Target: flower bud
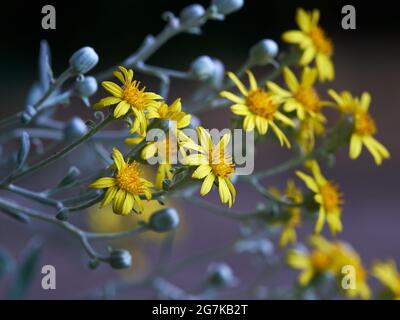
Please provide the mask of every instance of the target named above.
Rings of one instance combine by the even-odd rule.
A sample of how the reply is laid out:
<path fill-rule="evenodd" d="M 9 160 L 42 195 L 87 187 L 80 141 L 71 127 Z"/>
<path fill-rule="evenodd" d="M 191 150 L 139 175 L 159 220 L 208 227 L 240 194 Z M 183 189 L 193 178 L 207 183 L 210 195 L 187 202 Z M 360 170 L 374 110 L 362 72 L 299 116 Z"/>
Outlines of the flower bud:
<path fill-rule="evenodd" d="M 110 266 L 115 269 L 120 269 L 129 268 L 132 264 L 132 259 L 131 255 L 127 250 L 119 249 L 118 250 L 114 250 L 110 253 L 109 262 Z"/>
<path fill-rule="evenodd" d="M 75 91 L 78 96 L 83 97 L 89 97 L 96 93 L 98 87 L 96 79 L 94 77 L 88 76 L 90 77 L 82 77 L 78 79 L 77 80 L 75 84 Z"/>
<path fill-rule="evenodd" d="M 98 62 L 99 58 L 97 54 L 92 47 L 83 47 L 74 53 L 71 57 L 69 61 L 69 63 L 72 68 L 74 73 L 77 74 L 83 74 L 87 72 L 93 68 Z"/>
<path fill-rule="evenodd" d="M 74 140 L 84 135 L 88 132 L 88 129 L 85 123 L 82 119 L 78 117 L 74 117 L 69 121 L 64 129 L 64 138 L 67 140 Z"/>
<path fill-rule="evenodd" d="M 195 21 L 205 15 L 205 10 L 203 6 L 199 4 L 193 4 L 186 7 L 182 10 L 180 14 L 180 18 L 182 23 L 190 23 L 191 21 Z"/>
<path fill-rule="evenodd" d="M 67 221 L 69 217 L 69 210 L 66 208 L 61 208 L 58 212 L 56 216 L 57 219 L 61 221 Z"/>
<path fill-rule="evenodd" d="M 244 3 L 244 0 L 213 0 L 211 4 L 217 7 L 218 12 L 224 15 L 227 15 L 239 10 L 243 7 Z"/>
<path fill-rule="evenodd" d="M 148 225 L 148 227 L 154 231 L 159 232 L 166 232 L 176 228 L 179 223 L 179 216 L 177 212 L 174 208 L 165 208 L 154 213 L 150 218 Z"/>
<path fill-rule="evenodd" d="M 236 285 L 237 281 L 230 266 L 224 263 L 214 263 L 210 264 L 207 271 L 207 275 L 208 281 L 212 286 L 223 287 L 231 287 Z"/>
<path fill-rule="evenodd" d="M 214 75 L 215 71 L 215 66 L 213 60 L 208 56 L 201 56 L 192 62 L 190 70 L 191 73 L 195 78 L 203 81 L 209 79 Z"/>
<path fill-rule="evenodd" d="M 213 59 L 214 67 L 215 68 L 214 73 L 211 79 L 210 78 L 210 83 L 216 88 L 220 88 L 220 87 L 222 84 L 225 77 L 225 67 L 223 63 L 218 59 Z"/>
<path fill-rule="evenodd" d="M 271 61 L 272 58 L 276 57 L 279 51 L 278 44 L 274 41 L 269 39 L 265 39 L 260 41 L 253 46 L 251 47 L 250 52 L 249 51 L 251 61 L 257 65 L 264 65 Z"/>

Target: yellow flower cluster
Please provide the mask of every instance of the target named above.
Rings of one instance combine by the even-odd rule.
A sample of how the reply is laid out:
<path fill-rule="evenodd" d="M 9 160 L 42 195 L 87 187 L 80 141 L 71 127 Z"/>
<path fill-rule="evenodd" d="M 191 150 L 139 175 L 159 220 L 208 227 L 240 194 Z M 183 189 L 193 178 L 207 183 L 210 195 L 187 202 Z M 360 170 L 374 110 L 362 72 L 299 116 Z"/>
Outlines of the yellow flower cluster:
<path fill-rule="evenodd" d="M 171 170 L 177 159 L 179 150 L 183 158 L 185 165 L 197 167 L 191 176 L 195 179 L 204 179 L 199 193 L 203 196 L 210 192 L 214 184 L 218 186 L 221 202 L 230 206 L 234 203 L 236 196 L 235 188 L 230 180 L 235 171 L 232 156 L 225 150 L 231 138 L 229 134 L 224 135 L 218 143 L 214 145 L 208 132 L 202 127 L 197 128 L 198 137 L 200 144 L 196 143 L 181 131 L 190 125 L 191 116 L 182 111 L 181 99 L 176 99 L 170 106 L 163 101 L 161 96 L 152 92 L 147 92 L 145 87 L 140 88 L 140 82 L 133 80 L 133 71 L 120 66 L 118 71 L 113 74 L 121 81 L 122 87 L 110 81 L 103 81 L 102 86 L 113 95 L 102 99 L 95 105 L 95 109 L 114 106 L 113 115 L 116 119 L 134 117 L 130 130 L 132 134 L 136 133 L 140 135 L 125 140 L 126 145 L 136 145 L 145 139 L 149 123 L 156 120 L 168 121 L 169 132 L 164 139 L 146 142 L 140 153 L 142 159 L 147 160 L 155 156 L 159 157 L 159 165 L 156 177 L 155 185 L 143 178 L 138 163 L 130 159 L 125 160 L 125 158 L 118 149 L 114 148 L 113 152 L 114 166 L 114 173 L 112 177 L 103 177 L 90 184 L 90 188 L 106 189 L 103 200 L 99 206 L 103 207 L 113 201 L 113 212 L 120 215 L 127 215 L 133 211 L 139 213 L 143 211 L 142 199 L 152 200 L 152 188 L 162 190 L 164 179 L 173 180 L 173 174 Z"/>

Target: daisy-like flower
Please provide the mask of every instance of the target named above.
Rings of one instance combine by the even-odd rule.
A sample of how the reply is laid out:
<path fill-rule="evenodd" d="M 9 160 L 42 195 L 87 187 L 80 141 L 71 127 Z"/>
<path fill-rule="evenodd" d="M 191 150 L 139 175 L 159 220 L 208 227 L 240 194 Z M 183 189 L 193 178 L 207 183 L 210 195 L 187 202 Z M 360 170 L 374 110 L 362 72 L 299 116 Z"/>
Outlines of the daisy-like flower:
<path fill-rule="evenodd" d="M 300 285 L 305 286 L 309 284 L 311 280 L 322 274 L 328 274 L 333 275 L 336 279 L 340 290 L 346 295 L 352 298 L 359 296 L 364 299 L 370 298 L 371 293 L 367 283 L 367 273 L 358 254 L 347 244 L 340 241 L 331 242 L 320 236 L 311 236 L 308 241 L 312 251 L 289 250 L 287 258 L 288 265 L 293 268 L 302 270 L 299 276 L 299 281 Z M 354 286 L 350 286 L 344 290 L 341 285 L 344 276 L 343 269 L 346 266 L 353 266 L 355 277 L 354 282 Z"/>
<path fill-rule="evenodd" d="M 300 148 L 303 153 L 307 153 L 314 149 L 316 136 L 320 136 L 324 134 L 325 128 L 324 123 L 320 117 L 316 117 L 306 116 L 305 120 L 300 121 L 298 128 L 296 132 L 296 140 Z"/>
<path fill-rule="evenodd" d="M 124 68 L 125 67 L 119 66 L 120 71 L 116 71 L 112 74 L 122 82 L 122 87 L 113 82 L 109 81 L 103 81 L 102 86 L 113 95 L 102 99 L 94 106 L 97 109 L 106 107 L 116 105 L 113 113 L 115 118 L 119 118 L 124 116 L 131 112 L 135 115 L 135 120 L 133 126 L 134 132 L 138 131 L 140 135 L 145 135 L 147 127 L 147 123 L 144 111 L 151 106 L 157 105 L 157 100 L 162 99 L 161 95 L 151 92 L 146 92 L 144 87 L 140 88 L 140 82 L 136 80 L 133 80 L 133 70 Z"/>
<path fill-rule="evenodd" d="M 390 155 L 389 151 L 378 141 L 374 137 L 377 131 L 375 122 L 368 110 L 370 105 L 371 99 L 370 95 L 367 91 L 362 94 L 361 99 L 353 98 L 350 93 L 346 92 L 339 94 L 332 90 L 327 91 L 336 102 L 340 110 L 344 112 L 351 113 L 353 114 L 354 124 L 350 142 L 349 155 L 351 159 L 356 159 L 360 156 L 363 146 L 366 147 L 373 157 L 376 164 L 380 165 L 384 159 L 388 159 Z"/>
<path fill-rule="evenodd" d="M 296 21 L 300 30 L 291 30 L 284 33 L 282 37 L 285 42 L 297 44 L 303 51 L 302 55 L 299 61 L 301 65 L 309 65 L 314 59 L 318 70 L 319 77 L 321 81 L 330 80 L 334 80 L 334 67 L 331 58 L 333 51 L 333 43 L 326 35 L 323 29 L 318 25 L 320 16 L 319 10 L 315 8 L 312 12 L 308 12 L 299 7 L 296 13 Z"/>
<path fill-rule="evenodd" d="M 300 83 L 294 74 L 289 68 L 285 67 L 283 70 L 283 75 L 289 91 L 284 89 L 272 82 L 267 82 L 268 88 L 284 102 L 284 111 L 289 112 L 296 111 L 297 116 L 300 120 L 304 120 L 307 115 L 318 118 L 319 122 L 324 122 L 325 118 L 321 112 L 321 108 L 324 106 L 329 105 L 329 103 L 321 100 L 314 86 L 317 76 L 317 72 L 315 68 L 304 67 L 301 77 Z"/>
<path fill-rule="evenodd" d="M 373 267 L 372 275 L 380 281 L 386 289 L 390 290 L 393 295 L 393 299 L 400 300 L 400 275 L 397 269 L 396 264 L 394 260 L 389 260 L 385 262 L 376 262 Z"/>
<path fill-rule="evenodd" d="M 320 233 L 324 225 L 326 218 L 331 232 L 334 236 L 338 232 L 342 231 L 341 214 L 342 195 L 339 191 L 337 186 L 331 181 L 328 181 L 321 173 L 318 163 L 315 161 L 310 161 L 308 164 L 312 173 L 312 176 L 306 174 L 300 171 L 296 171 L 297 176 L 304 182 L 309 189 L 315 193 L 314 200 L 320 205 L 319 213 L 315 229 L 315 232 Z"/>
<path fill-rule="evenodd" d="M 248 90 L 234 73 L 228 72 L 228 75 L 235 84 L 243 96 L 242 98 L 228 91 L 223 91 L 219 94 L 235 103 L 230 107 L 232 112 L 236 115 L 244 117 L 243 124 L 243 128 L 247 131 L 252 131 L 255 127 L 261 136 L 267 133 L 270 126 L 278 138 L 281 145 L 286 144 L 287 147 L 290 147 L 290 143 L 285 135 L 275 123 L 276 120 L 280 121 L 286 125 L 290 126 L 294 126 L 293 121 L 278 110 L 281 101 L 280 97 L 258 86 L 255 78 L 252 72 L 247 71 L 250 87 Z"/>
<path fill-rule="evenodd" d="M 173 176 L 171 172 L 172 164 L 176 162 L 178 149 L 176 140 L 175 140 L 170 137 L 166 137 L 160 141 L 149 142 L 146 146 L 142 149 L 141 156 L 145 161 L 157 155 L 159 159 L 159 164 L 156 177 L 156 181 L 155 185 L 158 190 L 162 189 L 162 184 L 165 178 L 171 180 Z"/>
<path fill-rule="evenodd" d="M 332 268 L 332 257 L 331 253 L 333 249 L 333 245 L 327 240 L 320 236 L 314 236 L 309 239 L 310 244 L 313 249 L 312 251 L 299 250 L 295 249 L 288 251 L 287 260 L 288 265 L 293 268 L 302 270 L 299 276 L 298 280 L 300 285 L 305 286 L 309 284 L 312 279 L 318 275 L 325 273 L 332 273 L 333 269 Z"/>
<path fill-rule="evenodd" d="M 279 243 L 281 247 L 285 247 L 289 244 L 294 244 L 297 240 L 296 228 L 300 225 L 301 221 L 301 211 L 300 207 L 296 206 L 289 206 L 288 209 L 288 219 L 282 222 L 283 228 L 280 236 Z M 284 196 L 286 198 L 290 199 L 294 203 L 300 204 L 303 200 L 303 196 L 301 191 L 295 184 L 293 180 L 288 180 L 286 189 L 283 195 L 278 189 L 274 188 L 270 189 L 270 192 L 274 195 L 278 197 Z"/>
<path fill-rule="evenodd" d="M 100 205 L 101 208 L 113 201 L 113 212 L 120 215 L 128 215 L 133 210 L 138 213 L 143 212 L 143 205 L 140 197 L 144 195 L 147 200 L 149 200 L 153 197 L 150 188 L 154 186 L 152 183 L 141 177 L 141 173 L 136 162 L 127 163 L 118 149 L 114 148 L 113 151 L 113 157 L 116 170 L 113 177 L 103 177 L 90 184 L 90 188 L 103 189 L 107 189 Z"/>
<path fill-rule="evenodd" d="M 200 145 L 195 150 L 200 152 L 195 154 L 191 154 L 184 158 L 184 163 L 191 166 L 197 166 L 197 169 L 193 173 L 192 177 L 196 179 L 204 179 L 200 192 L 202 196 L 208 194 L 211 190 L 215 182 L 218 186 L 220 199 L 223 204 L 227 203 L 230 208 L 235 201 L 236 195 L 236 191 L 230 180 L 235 170 L 231 155 L 225 150 L 230 140 L 230 133 L 225 134 L 217 144 L 214 146 L 210 134 L 201 126 L 196 129 L 200 143 Z"/>

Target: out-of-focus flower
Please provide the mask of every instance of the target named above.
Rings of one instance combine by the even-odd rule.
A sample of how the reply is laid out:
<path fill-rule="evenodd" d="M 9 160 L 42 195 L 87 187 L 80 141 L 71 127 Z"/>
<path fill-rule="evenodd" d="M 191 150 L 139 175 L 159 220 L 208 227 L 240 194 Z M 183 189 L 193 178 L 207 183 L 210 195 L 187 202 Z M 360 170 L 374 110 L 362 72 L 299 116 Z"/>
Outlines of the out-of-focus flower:
<path fill-rule="evenodd" d="M 279 241 L 280 246 L 283 247 L 287 246 L 288 244 L 292 244 L 296 243 L 297 239 L 296 231 L 296 227 L 298 227 L 301 222 L 301 211 L 300 207 L 296 206 L 291 206 L 287 208 L 288 214 L 288 218 L 281 222 L 283 226 Z M 278 197 L 284 196 L 294 203 L 299 205 L 303 200 L 303 196 L 301 190 L 295 184 L 293 180 L 289 180 L 287 183 L 286 189 L 283 194 L 276 188 L 270 188 L 270 192 Z"/>
<path fill-rule="evenodd" d="M 354 124 L 350 142 L 349 155 L 351 159 L 357 159 L 361 153 L 363 144 L 366 147 L 373 157 L 376 164 L 380 165 L 384 159 L 388 159 L 390 155 L 389 151 L 378 141 L 374 137 L 377 131 L 375 122 L 368 110 L 370 105 L 371 99 L 370 95 L 367 91 L 363 93 L 360 99 L 352 97 L 350 93 L 345 91 L 340 94 L 337 93 L 333 90 L 329 90 L 328 92 L 338 105 L 338 108 L 344 112 L 353 114 Z"/>
<path fill-rule="evenodd" d="M 113 209 L 114 213 L 122 215 L 128 215 L 133 210 L 138 213 L 143 212 L 143 205 L 140 196 L 144 195 L 148 201 L 153 197 L 149 188 L 153 187 L 152 183 L 141 177 L 141 173 L 136 162 L 126 163 L 123 156 L 118 149 L 114 148 L 113 151 L 113 157 L 116 170 L 114 177 L 104 177 L 97 180 L 90 185 L 91 188 L 102 189 L 107 189 L 100 205 L 102 207 L 113 201 Z"/>
<path fill-rule="evenodd" d="M 324 122 L 324 118 L 320 117 L 316 117 L 306 116 L 301 122 L 300 120 L 295 136 L 296 140 L 300 148 L 303 153 L 307 153 L 314 149 L 316 136 L 322 136 L 325 130 Z"/>
<path fill-rule="evenodd" d="M 320 16 L 320 13 L 318 9 L 308 12 L 299 7 L 296 13 L 296 20 L 300 30 L 293 30 L 285 32 L 282 37 L 285 42 L 297 44 L 303 51 L 300 61 L 300 65 L 307 65 L 315 59 L 316 66 L 318 70 L 319 77 L 321 81 L 330 80 L 334 80 L 334 67 L 331 58 L 333 51 L 333 43 L 326 35 L 324 30 L 318 25 Z"/>
<path fill-rule="evenodd" d="M 98 87 L 97 82 L 97 81 L 94 77 L 88 76 L 90 77 L 84 77 L 80 79 L 77 80 L 75 84 L 75 90 L 77 94 L 81 97 L 89 97 L 96 93 Z"/>
<path fill-rule="evenodd" d="M 145 135 L 147 127 L 147 123 L 144 111 L 151 106 L 154 106 L 158 104 L 157 100 L 162 99 L 161 95 L 151 92 L 147 92 L 145 87 L 140 88 L 140 82 L 136 80 L 133 80 L 133 70 L 124 68 L 125 67 L 120 66 L 119 71 L 115 71 L 114 74 L 122 83 L 122 87 L 110 81 L 103 81 L 102 86 L 113 95 L 102 99 L 94 106 L 96 110 L 98 109 L 117 104 L 114 110 L 114 117 L 117 118 L 123 117 L 132 111 L 135 116 L 135 120 L 131 129 L 132 133 L 138 131 L 141 136 Z"/>
<path fill-rule="evenodd" d="M 223 91 L 219 94 L 235 103 L 231 107 L 231 111 L 235 114 L 244 117 L 243 123 L 243 127 L 246 131 L 250 131 L 256 128 L 261 135 L 266 134 L 270 126 L 278 138 L 281 145 L 286 144 L 287 147 L 290 147 L 290 143 L 283 132 L 281 130 L 275 123 L 276 119 L 289 126 L 294 126 L 294 122 L 282 113 L 278 111 L 279 105 L 282 100 L 279 96 L 272 93 L 258 86 L 255 78 L 252 72 L 248 71 L 247 73 L 249 78 L 250 87 L 248 90 L 242 83 L 237 76 L 230 72 L 227 74 L 236 85 L 241 93 L 245 97 L 240 97 L 228 91 Z"/>
<path fill-rule="evenodd" d="M 319 213 L 315 229 L 316 233 L 320 233 L 324 225 L 326 218 L 331 232 L 334 236 L 338 232 L 342 231 L 341 214 L 342 194 L 338 191 L 338 187 L 331 181 L 328 181 L 321 173 L 318 163 L 315 161 L 310 161 L 307 165 L 309 166 L 312 176 L 306 174 L 300 171 L 296 171 L 297 176 L 302 179 L 308 188 L 315 193 L 314 200 L 320 205 Z"/>
<path fill-rule="evenodd" d="M 372 271 L 372 275 L 380 281 L 385 288 L 389 290 L 393 295 L 393 299 L 400 300 L 400 275 L 397 269 L 396 264 L 394 260 L 389 260 L 385 262 L 376 262 L 373 267 Z"/>
<path fill-rule="evenodd" d="M 128 268 L 131 266 L 132 262 L 132 257 L 130 253 L 126 250 L 116 249 L 118 250 L 114 250 L 110 253 L 109 262 L 112 268 L 119 269 L 123 269 Z"/>
<path fill-rule="evenodd" d="M 364 299 L 368 299 L 371 294 L 367 282 L 367 273 L 358 254 L 349 246 L 345 243 L 338 241 L 330 242 L 321 236 L 312 236 L 308 239 L 312 251 L 302 251 L 295 249 L 289 250 L 287 258 L 288 265 L 293 268 L 302 270 L 299 276 L 299 282 L 301 286 L 306 286 L 319 275 L 328 274 L 336 277 L 340 291 L 352 298 L 359 296 Z M 346 289 L 342 288 L 342 281 L 344 276 L 342 268 L 346 266 L 350 266 L 354 268 L 355 274 L 354 285 Z"/>
<path fill-rule="evenodd" d="M 201 195 L 203 196 L 209 193 L 214 183 L 217 183 L 219 191 L 219 195 L 222 203 L 228 203 L 230 208 L 235 201 L 236 195 L 236 191 L 230 180 L 235 170 L 231 155 L 225 150 L 231 138 L 229 133 L 225 134 L 219 142 L 219 143 L 214 146 L 210 134 L 202 127 L 198 127 L 197 132 L 200 144 L 195 150 L 200 152 L 198 153 L 189 155 L 184 158 L 184 163 L 191 166 L 197 166 L 197 168 L 191 176 L 196 179 L 204 179 L 200 192 Z"/>
<path fill-rule="evenodd" d="M 159 159 L 159 164 L 156 177 L 156 181 L 155 185 L 158 190 L 162 189 L 163 182 L 166 178 L 170 180 L 172 179 L 173 175 L 171 171 L 173 159 L 177 159 L 177 148 L 176 141 L 170 137 L 167 137 L 159 141 L 150 142 L 142 149 L 141 156 L 145 161 L 157 155 Z"/>
<path fill-rule="evenodd" d="M 88 132 L 88 128 L 84 121 L 81 118 L 77 117 L 73 117 L 66 125 L 64 129 L 64 136 L 67 141 L 71 141 L 81 137 L 87 133 Z"/>
<path fill-rule="evenodd" d="M 321 108 L 329 103 L 321 100 L 317 92 L 313 87 L 317 77 L 317 73 L 316 69 L 307 67 L 304 68 L 302 73 L 300 82 L 289 68 L 285 67 L 283 71 L 283 75 L 289 91 L 281 88 L 276 84 L 269 81 L 267 84 L 268 88 L 284 102 L 284 110 L 287 112 L 296 111 L 297 116 L 300 120 L 304 120 L 307 114 L 313 117 L 318 117 L 320 121 L 325 121 L 325 119 L 321 112 Z"/>

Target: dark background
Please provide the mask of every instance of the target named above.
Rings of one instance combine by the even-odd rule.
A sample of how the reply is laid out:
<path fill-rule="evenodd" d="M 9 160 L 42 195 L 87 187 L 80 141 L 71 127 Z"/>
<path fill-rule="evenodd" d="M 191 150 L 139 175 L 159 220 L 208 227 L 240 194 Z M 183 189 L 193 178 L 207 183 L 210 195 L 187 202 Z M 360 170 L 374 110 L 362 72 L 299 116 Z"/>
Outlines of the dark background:
<path fill-rule="evenodd" d="M 340 185 L 346 199 L 343 217 L 345 231 L 339 237 L 350 242 L 360 253 L 368 266 L 376 259 L 394 257 L 400 263 L 399 234 L 400 219 L 399 212 L 399 141 L 400 95 L 399 85 L 400 27 L 396 3 L 392 1 L 367 2 L 363 1 L 254 1 L 245 2 L 245 7 L 227 18 L 225 22 L 212 21 L 206 24 L 201 37 L 186 34 L 177 36 L 150 59 L 150 63 L 186 70 L 195 57 L 205 54 L 224 60 L 228 69 L 234 70 L 245 60 L 249 46 L 266 37 L 275 39 L 283 49 L 286 45 L 279 41 L 283 31 L 296 28 L 294 18 L 296 7 L 301 6 L 309 10 L 317 6 L 321 11 L 321 23 L 335 42 L 335 54 L 336 80 L 324 88 L 347 89 L 358 95 L 365 90 L 370 91 L 373 99 L 371 109 L 379 128 L 378 139 L 391 150 L 392 158 L 380 167 L 376 167 L 366 149 L 357 163 L 348 159 L 346 149 L 340 150 L 335 168 L 326 171 L 327 176 L 334 178 Z M 133 52 L 141 43 L 147 33 L 157 34 L 164 24 L 160 17 L 166 9 L 177 13 L 192 1 L 114 1 L 24 1 L 4 2 L 0 5 L 1 15 L 0 85 L 1 117 L 17 112 L 23 108 L 26 94 L 31 84 L 37 78 L 36 65 L 40 39 L 47 39 L 52 49 L 54 70 L 57 75 L 66 67 L 70 56 L 79 47 L 87 45 L 94 47 L 101 57 L 93 73 L 114 65 Z M 40 276 L 35 284 L 30 297 L 37 298 L 71 298 L 116 276 L 116 272 L 104 266 L 94 272 L 86 269 L 79 244 L 70 242 L 69 237 L 38 224 L 28 228 L 0 215 L 0 245 L 17 255 L 34 234 L 41 233 L 47 240 L 42 261 L 56 266 L 59 273 L 58 288 L 55 292 L 45 292 L 40 289 Z M 237 225 L 182 204 L 182 212 L 188 219 L 187 237 L 175 253 L 176 260 L 228 242 L 238 234 Z M 287 158 L 288 153 L 272 145 L 267 145 L 259 149 L 257 168 L 269 167 Z M 57 30 L 41 30 L 41 7 L 46 4 L 54 4 L 57 11 Z M 357 14 L 357 30 L 343 30 L 341 26 L 341 7 L 346 4 L 354 4 Z M 184 287 L 190 287 L 207 267 L 204 263 L 177 275 L 175 281 Z M 211 115 L 201 115 L 205 127 L 222 127 L 228 123 L 225 109 Z M 240 209 L 251 209 L 258 198 L 242 186 L 235 208 Z M 230 259 L 234 269 L 243 280 L 252 276 L 252 267 L 246 259 Z M 74 111 L 64 117 L 79 113 L 90 115 L 77 100 L 73 105 Z M 27 184 L 33 183 L 46 184 L 43 175 L 37 174 L 27 179 Z M 266 181 L 265 185 L 283 185 L 285 174 Z M 173 95 L 185 95 L 185 87 L 178 83 Z M 294 275 L 289 278 L 282 277 L 268 281 L 290 283 Z M 206 5 L 209 1 L 198 1 Z M 149 78 L 149 87 L 153 84 Z M 216 199 L 215 193 L 210 199 Z"/>

